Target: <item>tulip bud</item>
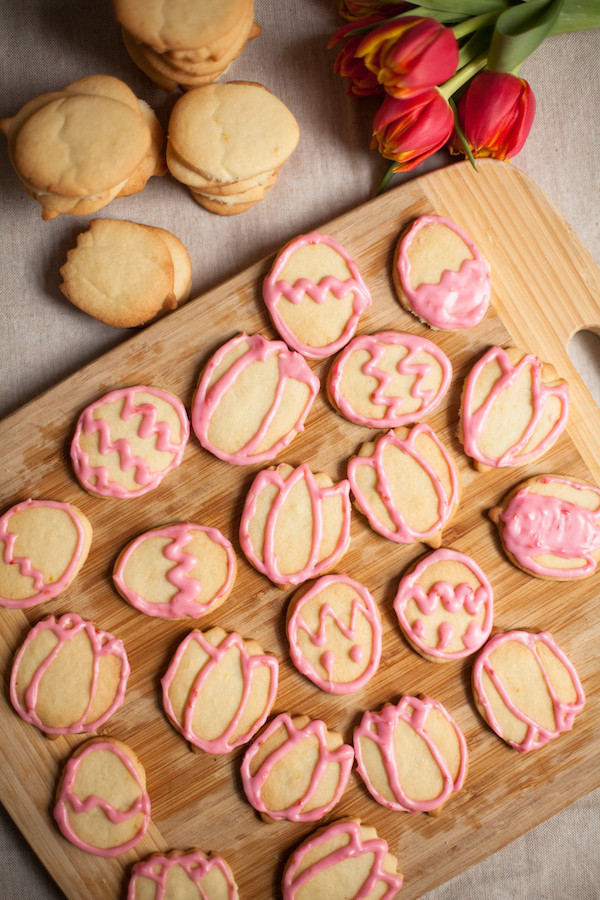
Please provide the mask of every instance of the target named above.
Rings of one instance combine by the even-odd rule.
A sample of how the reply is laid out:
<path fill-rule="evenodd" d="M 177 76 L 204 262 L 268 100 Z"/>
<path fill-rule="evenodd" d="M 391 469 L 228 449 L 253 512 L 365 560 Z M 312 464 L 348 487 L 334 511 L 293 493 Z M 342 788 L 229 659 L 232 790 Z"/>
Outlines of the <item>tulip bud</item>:
<path fill-rule="evenodd" d="M 408 94 L 400 98 L 387 96 L 375 117 L 373 126 L 374 130 L 371 147 L 377 147 L 383 156 L 397 162 L 394 171 L 407 171 L 415 167 L 446 144 L 452 134 L 454 123 L 453 113 L 448 103 L 436 88 L 432 87 L 426 90 Z"/>

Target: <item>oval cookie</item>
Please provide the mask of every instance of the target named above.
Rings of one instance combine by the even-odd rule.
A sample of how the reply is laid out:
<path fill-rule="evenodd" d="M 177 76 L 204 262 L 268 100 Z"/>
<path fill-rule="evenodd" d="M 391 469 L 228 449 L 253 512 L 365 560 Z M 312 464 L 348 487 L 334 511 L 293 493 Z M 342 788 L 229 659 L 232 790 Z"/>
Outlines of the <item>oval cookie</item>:
<path fill-rule="evenodd" d="M 370 335 L 361 335 L 353 339 L 337 357 L 330 369 L 327 382 L 328 397 L 337 412 L 354 423 L 376 428 L 393 428 L 413 423 L 422 419 L 438 407 L 448 391 L 452 375 L 452 366 L 446 354 L 432 342 L 416 335 L 398 332 L 381 332 Z"/>
<path fill-rule="evenodd" d="M 257 474 L 247 495 L 240 524 L 240 541 L 242 549 L 250 563 L 273 582 L 281 586 L 296 585 L 322 574 L 332 568 L 344 554 L 349 544 L 351 508 L 349 496 L 350 485 L 346 479 L 336 484 L 324 473 L 313 474 L 306 464 L 293 468 L 285 463 Z"/>
<path fill-rule="evenodd" d="M 329 236 L 315 232 L 294 238 L 279 254 L 263 284 L 263 297 L 276 330 L 291 348 L 310 358 L 323 358 L 336 352 L 348 342 L 355 332 L 361 315 L 372 303 L 371 294 L 356 264 L 340 244 Z"/>
<path fill-rule="evenodd" d="M 114 498 L 131 498 L 143 495 L 158 486 L 166 475 L 181 463 L 189 434 L 189 423 L 183 404 L 174 395 L 153 387 L 137 386 L 113 391 L 97 400 L 85 409 L 78 420 L 71 446 L 71 458 L 75 473 L 82 487 L 93 495 Z"/>
<path fill-rule="evenodd" d="M 236 632 L 228 633 L 216 626 L 205 632 L 194 630 L 181 642 L 162 681 L 163 703 L 166 714 L 174 726 L 193 746 L 212 754 L 225 754 L 248 742 L 265 722 L 275 699 L 278 683 L 278 662 L 275 656 L 264 653 L 256 641 L 242 639 Z"/>
<path fill-rule="evenodd" d="M 167 854 L 155 853 L 147 859 L 136 863 L 131 871 L 126 900 L 148 900 L 152 898 L 163 900 L 179 900 L 184 897 L 188 900 L 238 900 L 239 895 L 236 881 L 231 868 L 223 857 L 214 853 L 206 854 L 199 850 L 185 852 L 174 850 Z"/>
<path fill-rule="evenodd" d="M 494 346 L 477 362 L 465 380 L 460 411 L 459 437 L 467 454 L 474 460 L 476 468 L 519 466 L 538 458 L 553 446 L 567 424 L 570 404 L 570 393 L 567 383 L 559 377 L 553 366 L 541 362 L 535 355 L 513 347 L 506 349 Z"/>
<path fill-rule="evenodd" d="M 75 578 L 87 557 L 92 539 L 92 527 L 86 516 L 74 505 L 57 501 L 29 499 L 12 507 L 0 517 L 0 606 L 11 608 L 26 609 L 58 596 Z"/>
<path fill-rule="evenodd" d="M 422 541 L 434 548 L 440 547 L 442 531 L 457 507 L 460 489 L 458 472 L 450 455 L 431 428 L 422 422 L 410 429 L 400 428 L 379 435 L 374 441 L 363 444 L 357 455 L 349 460 L 347 474 L 357 506 L 366 517 L 374 530 L 391 541 L 404 544 Z"/>
<path fill-rule="evenodd" d="M 112 737 L 89 739 L 75 751 L 66 764 L 59 784 L 54 811 L 54 817 L 64 837 L 80 849 L 100 857 L 113 857 L 126 852 L 136 846 L 144 837 L 150 822 L 151 803 L 146 788 L 145 772 L 135 752 L 126 744 Z"/>
<path fill-rule="evenodd" d="M 367 588 L 344 574 L 330 574 L 299 590 L 293 597 L 288 609 L 286 626 L 291 658 L 295 667 L 321 689 L 333 694 L 346 694 L 358 691 L 373 677 L 379 666 L 382 644 L 382 625 L 376 603 Z"/>
<path fill-rule="evenodd" d="M 212 357 L 200 378 L 192 405 L 192 423 L 194 431 L 203 447 L 219 458 L 236 465 L 245 465 L 270 461 L 304 428 L 304 423 L 319 388 L 319 381 L 301 355 L 292 351 L 281 341 L 270 341 L 257 334 L 253 335 L 240 334 L 223 345 Z"/>
<path fill-rule="evenodd" d="M 536 634 L 523 631 L 494 634 L 477 658 L 473 667 L 472 682 L 475 702 L 481 714 L 498 736 L 519 752 L 526 752 L 540 747 L 573 727 L 575 715 L 585 706 L 585 696 L 578 675 L 573 665 L 548 632 Z"/>
<path fill-rule="evenodd" d="M 497 524 L 504 549 L 510 561 L 528 574 L 544 579 L 566 580 L 586 577 L 594 573 L 600 560 L 600 488 L 565 476 L 555 475 L 540 475 L 522 482 L 506 495 L 501 504 L 489 511 L 490 518 Z"/>
<path fill-rule="evenodd" d="M 146 615 L 170 619 L 186 616 L 198 618 L 219 607 L 229 596 L 235 579 L 237 564 L 231 543 L 215 528 L 188 522 L 172 524 L 145 532 L 129 543 L 121 552 L 115 564 L 113 578 L 116 588 L 126 601 Z"/>
<path fill-rule="evenodd" d="M 99 630 L 76 614 L 66 614 L 57 619 L 53 615 L 37 623 L 30 631 L 15 657 L 10 678 L 10 695 L 13 706 L 21 718 L 48 734 L 75 734 L 94 731 L 101 727 L 123 703 L 130 670 L 128 659 L 123 643 L 108 632 Z"/>
<path fill-rule="evenodd" d="M 487 310 L 491 294 L 491 278 L 488 264 L 475 244 L 457 224 L 442 216 L 426 215 L 417 218 L 401 236 L 395 251 L 393 266 L 393 280 L 399 300 L 405 308 L 431 327 L 443 330 L 459 330 L 474 327 L 482 320 Z"/>
<path fill-rule="evenodd" d="M 413 648 L 427 659 L 438 661 L 461 659 L 477 651 L 489 637 L 493 622 L 493 589 L 481 567 L 468 555 L 446 548 L 441 548 L 421 559 L 401 580 L 393 605 L 402 631 Z"/>
<path fill-rule="evenodd" d="M 378 712 L 366 712 L 354 733 L 354 744 L 358 771 L 374 799 L 383 806 L 393 810 L 436 814 L 451 795 L 462 788 L 467 773 L 468 757 L 466 741 L 458 725 L 440 702 L 427 697 L 419 698 L 404 695 L 397 705 L 387 704 Z"/>
<path fill-rule="evenodd" d="M 241 768 L 243 788 L 249 802 L 267 823 L 283 819 L 296 822 L 315 822 L 324 817 L 339 801 L 348 782 L 354 759 L 354 749 L 344 743 L 340 734 L 328 730 L 324 722 L 304 716 L 292 717 L 284 712 L 271 721 L 245 752 Z"/>

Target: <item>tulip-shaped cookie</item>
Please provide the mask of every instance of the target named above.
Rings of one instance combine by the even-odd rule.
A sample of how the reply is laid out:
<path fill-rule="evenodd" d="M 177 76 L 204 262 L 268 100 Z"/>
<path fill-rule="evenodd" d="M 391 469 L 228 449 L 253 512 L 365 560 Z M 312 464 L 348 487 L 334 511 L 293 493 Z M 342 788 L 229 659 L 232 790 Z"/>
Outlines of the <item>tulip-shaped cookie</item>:
<path fill-rule="evenodd" d="M 206 854 L 202 851 L 197 849 L 187 852 L 173 850 L 167 854 L 155 853 L 147 859 L 135 863 L 131 871 L 126 900 L 147 900 L 152 897 L 162 900 L 179 900 L 184 897 L 188 900 L 238 900 L 239 895 L 236 880 L 230 867 L 223 857 L 214 853 Z"/>

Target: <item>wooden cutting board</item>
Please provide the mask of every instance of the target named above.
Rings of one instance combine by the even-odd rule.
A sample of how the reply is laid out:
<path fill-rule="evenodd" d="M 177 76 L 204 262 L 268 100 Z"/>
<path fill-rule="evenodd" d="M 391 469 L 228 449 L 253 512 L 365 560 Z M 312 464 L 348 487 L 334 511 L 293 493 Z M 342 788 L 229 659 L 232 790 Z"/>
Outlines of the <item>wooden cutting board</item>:
<path fill-rule="evenodd" d="M 114 591 L 109 573 L 123 543 L 147 528 L 177 520 L 192 520 L 220 528 L 233 542 L 239 557 L 239 575 L 228 603 L 196 624 L 235 629 L 278 655 L 281 667 L 280 687 L 273 712 L 290 711 L 321 717 L 348 740 L 362 712 L 407 694 L 427 693 L 443 702 L 466 733 L 471 763 L 464 791 L 450 800 L 439 817 L 391 812 L 376 805 L 355 773 L 334 815 L 360 816 L 387 840 L 405 875 L 404 899 L 415 898 L 476 863 L 600 784 L 600 672 L 597 640 L 600 633 L 600 573 L 580 582 L 552 584 L 529 577 L 507 562 L 486 513 L 513 485 L 534 473 L 557 472 L 600 483 L 600 413 L 569 360 L 567 345 L 578 328 L 600 325 L 600 271 L 565 221 L 537 186 L 511 165 L 483 160 L 478 173 L 463 162 L 408 183 L 319 229 L 340 241 L 358 263 L 375 301 L 360 323 L 360 331 L 405 330 L 432 336 L 454 363 L 454 380 L 443 406 L 428 421 L 453 452 L 462 476 L 463 494 L 459 512 L 444 534 L 444 544 L 474 555 L 495 586 L 497 628 L 549 629 L 578 669 L 589 700 L 571 732 L 532 754 L 518 755 L 491 732 L 476 713 L 469 689 L 470 661 L 430 664 L 408 647 L 397 626 L 391 603 L 401 574 L 425 548 L 396 546 L 373 533 L 359 513 L 353 513 L 351 546 L 339 568 L 370 587 L 385 623 L 381 670 L 364 690 L 349 699 L 326 695 L 297 673 L 289 661 L 284 629 L 285 609 L 291 593 L 275 588 L 244 561 L 236 535 L 244 496 L 257 468 L 235 468 L 209 456 L 192 436 L 182 466 L 146 497 L 131 501 L 94 499 L 80 489 L 71 472 L 67 446 L 78 414 L 88 403 L 114 387 L 145 383 L 173 391 L 189 406 L 201 366 L 220 344 L 241 330 L 275 336 L 261 301 L 261 283 L 272 261 L 267 259 L 140 333 L 3 421 L 0 426 L 0 510 L 30 496 L 76 502 L 89 517 L 95 530 L 91 553 L 76 582 L 60 597 L 28 612 L 0 609 L 0 654 L 5 688 L 0 699 L 1 801 L 67 897 L 119 898 L 132 863 L 156 850 L 199 848 L 221 852 L 232 865 L 244 900 L 276 898 L 286 856 L 312 828 L 303 824 L 264 824 L 244 800 L 239 775 L 242 749 L 223 759 L 193 752 L 164 718 L 157 686 L 175 648 L 194 623 L 151 619 L 130 608 Z M 55 828 L 50 810 L 61 767 L 82 737 L 47 739 L 12 712 L 6 690 L 13 654 L 35 620 L 73 610 L 123 639 L 133 668 L 125 704 L 104 730 L 135 748 L 147 771 L 153 823 L 142 844 L 117 860 L 98 859 L 73 848 Z M 544 459 L 522 469 L 477 473 L 463 453 L 455 435 L 461 385 L 470 366 L 490 344 L 516 344 L 553 363 L 571 385 L 573 401 L 568 429 Z M 401 308 L 393 292 L 390 263 L 399 232 L 415 215 L 438 213 L 457 221 L 474 239 L 492 266 L 493 307 L 479 326 L 466 333 L 431 332 Z M 371 432 L 346 422 L 331 410 L 322 389 L 307 421 L 307 428 L 278 459 L 328 472 L 336 480 L 345 475 L 345 463 Z M 310 363 L 323 380 L 329 362 Z"/>

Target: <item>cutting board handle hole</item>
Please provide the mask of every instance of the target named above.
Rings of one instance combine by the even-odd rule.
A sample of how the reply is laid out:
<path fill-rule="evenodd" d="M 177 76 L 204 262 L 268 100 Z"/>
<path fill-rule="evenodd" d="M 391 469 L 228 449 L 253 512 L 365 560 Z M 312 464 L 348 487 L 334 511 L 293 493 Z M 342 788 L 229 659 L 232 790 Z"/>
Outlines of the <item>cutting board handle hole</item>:
<path fill-rule="evenodd" d="M 568 346 L 568 351 L 570 359 L 596 403 L 600 408 L 600 326 L 580 330 L 571 339 Z"/>

